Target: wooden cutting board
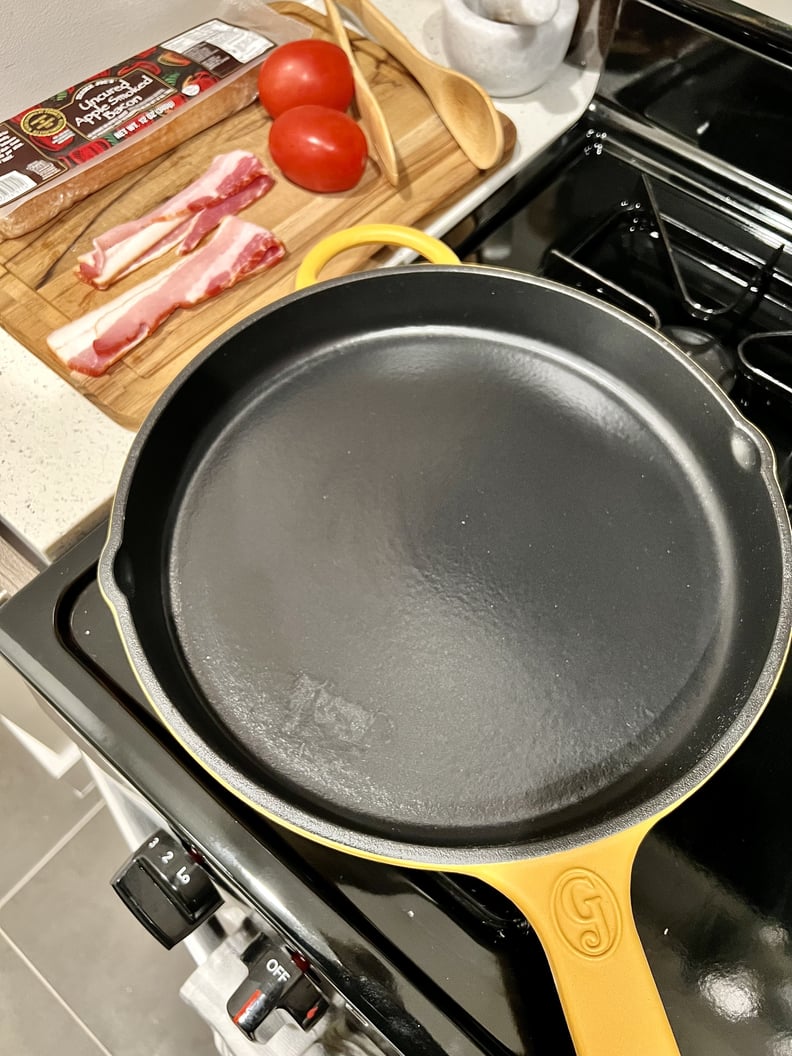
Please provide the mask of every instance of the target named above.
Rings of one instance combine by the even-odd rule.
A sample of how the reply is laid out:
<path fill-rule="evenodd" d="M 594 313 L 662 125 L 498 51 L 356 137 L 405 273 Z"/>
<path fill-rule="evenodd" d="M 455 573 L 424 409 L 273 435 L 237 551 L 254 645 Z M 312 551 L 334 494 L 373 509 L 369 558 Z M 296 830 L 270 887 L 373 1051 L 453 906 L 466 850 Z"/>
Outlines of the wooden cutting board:
<path fill-rule="evenodd" d="M 355 38 L 355 51 L 365 75 L 373 87 L 393 134 L 402 175 L 399 187 L 393 188 L 370 160 L 362 180 L 352 191 L 336 195 L 317 195 L 290 184 L 273 165 L 268 150 L 269 120 L 257 102 L 124 178 L 94 194 L 42 228 L 21 237 L 0 242 L 0 325 L 113 419 L 126 427 L 136 428 L 169 382 L 201 349 L 236 322 L 293 289 L 294 274 L 307 249 L 329 233 L 364 221 L 416 224 L 470 191 L 484 176 L 463 155 L 415 81 L 385 50 L 364 38 Z M 93 238 L 116 224 L 144 214 L 198 176 L 216 155 L 238 147 L 260 155 L 277 179 L 273 190 L 239 215 L 276 232 L 287 247 L 287 257 L 271 270 L 248 280 L 197 307 L 178 311 L 157 331 L 98 379 L 70 373 L 49 351 L 45 339 L 52 330 L 97 307 L 168 266 L 175 258 L 172 252 L 101 292 L 78 281 L 73 272 L 77 256 L 89 248 Z M 365 268 L 378 247 L 361 247 L 339 256 L 323 271 L 324 278 Z M 294 2 L 273 4 L 278 11 L 309 23 L 317 36 L 325 36 L 323 15 Z M 502 117 L 506 141 L 505 162 L 514 147 L 515 131 L 509 119 Z"/>

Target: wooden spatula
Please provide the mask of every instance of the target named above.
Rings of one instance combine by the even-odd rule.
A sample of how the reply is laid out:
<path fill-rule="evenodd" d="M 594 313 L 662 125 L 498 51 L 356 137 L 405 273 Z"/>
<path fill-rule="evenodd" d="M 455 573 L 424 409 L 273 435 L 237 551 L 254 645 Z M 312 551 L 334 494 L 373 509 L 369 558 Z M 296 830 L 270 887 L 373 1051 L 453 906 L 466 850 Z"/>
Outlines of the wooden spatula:
<path fill-rule="evenodd" d="M 325 4 L 329 25 L 337 44 L 343 49 L 349 59 L 353 75 L 355 90 L 355 100 L 364 130 L 384 175 L 393 186 L 397 186 L 399 182 L 398 164 L 391 134 L 381 109 L 371 89 L 356 60 L 346 31 L 334 0 L 325 0 Z"/>

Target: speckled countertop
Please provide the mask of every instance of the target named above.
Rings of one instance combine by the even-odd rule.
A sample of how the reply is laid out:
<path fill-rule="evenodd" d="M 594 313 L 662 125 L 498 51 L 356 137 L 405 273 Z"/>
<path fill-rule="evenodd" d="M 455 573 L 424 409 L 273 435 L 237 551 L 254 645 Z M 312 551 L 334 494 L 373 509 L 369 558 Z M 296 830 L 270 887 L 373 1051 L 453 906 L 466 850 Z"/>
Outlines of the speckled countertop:
<path fill-rule="evenodd" d="M 0 329 L 0 517 L 40 558 L 52 559 L 102 518 L 107 507 L 133 434 L 115 424 L 27 350 Z"/>
<path fill-rule="evenodd" d="M 54 559 L 107 513 L 133 434 L 110 420 L 0 328 L 0 522 L 45 561 Z M 595 62 L 585 69 L 565 63 L 541 89 L 521 99 L 495 101 L 516 125 L 518 141 L 510 162 L 426 229 L 437 235 L 450 229 L 581 116 L 595 91 L 598 75 Z M 377 0 L 380 7 L 423 51 L 444 62 L 439 36 L 439 0 Z M 790 0 L 757 0 L 749 5 L 779 18 Z M 405 259 L 397 252 L 391 260 Z"/>

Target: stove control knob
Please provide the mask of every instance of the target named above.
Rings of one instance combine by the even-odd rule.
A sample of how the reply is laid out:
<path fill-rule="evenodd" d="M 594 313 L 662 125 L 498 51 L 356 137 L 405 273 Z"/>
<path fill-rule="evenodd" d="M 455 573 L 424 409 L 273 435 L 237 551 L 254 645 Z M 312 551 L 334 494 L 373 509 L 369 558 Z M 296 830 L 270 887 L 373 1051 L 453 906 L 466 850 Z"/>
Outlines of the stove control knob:
<path fill-rule="evenodd" d="M 259 936 L 244 953 L 243 960 L 248 969 L 248 976 L 227 1002 L 227 1010 L 233 1022 L 250 1040 L 264 1043 L 270 1040 L 285 1022 L 284 1011 L 306 1029 L 312 1026 L 326 1010 L 327 1003 L 318 988 L 305 974 L 308 964 L 301 956 L 292 954 L 266 936 Z"/>
<path fill-rule="evenodd" d="M 308 1030 L 320 1020 L 328 1008 L 328 1002 L 315 984 L 307 975 L 303 975 L 284 997 L 280 1006 L 303 1030 Z"/>
<path fill-rule="evenodd" d="M 133 853 L 112 879 L 112 886 L 133 914 L 162 945 L 169 949 L 192 932 L 218 909 L 223 901 L 205 870 L 187 853 L 179 841 L 166 831 L 158 830 Z"/>

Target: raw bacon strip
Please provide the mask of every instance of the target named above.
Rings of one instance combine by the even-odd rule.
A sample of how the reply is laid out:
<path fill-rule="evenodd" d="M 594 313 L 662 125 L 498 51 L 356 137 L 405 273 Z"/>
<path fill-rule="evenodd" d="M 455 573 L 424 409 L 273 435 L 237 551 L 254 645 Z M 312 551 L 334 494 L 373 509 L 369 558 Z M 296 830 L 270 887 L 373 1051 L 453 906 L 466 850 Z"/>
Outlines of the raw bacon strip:
<path fill-rule="evenodd" d="M 178 223 L 176 227 L 116 277 L 118 280 L 152 260 L 156 259 L 175 246 L 178 255 L 184 255 L 192 251 L 208 232 L 216 228 L 225 216 L 235 214 L 265 194 L 275 183 L 268 174 L 258 177 L 234 194 Z"/>
<path fill-rule="evenodd" d="M 99 289 L 104 289 L 117 279 L 120 275 L 134 267 L 135 262 L 153 246 L 165 241 L 172 232 L 184 222 L 183 215 L 160 219 L 152 219 L 147 226 L 133 230 L 130 223 L 130 233 L 123 241 L 104 250 L 95 249 L 91 254 L 78 258 L 77 277 Z"/>
<path fill-rule="evenodd" d="M 258 177 L 267 174 L 264 165 L 256 155 L 246 151 L 238 150 L 216 156 L 203 174 L 176 194 L 142 217 L 122 223 L 98 236 L 94 243 L 97 250 L 106 250 L 127 239 L 153 221 L 180 216 L 201 210 L 229 196 Z"/>
<path fill-rule="evenodd" d="M 260 159 L 250 152 L 238 150 L 216 157 L 201 176 L 171 198 L 140 218 L 117 225 L 94 239 L 92 250 L 78 258 L 77 277 L 98 288 L 106 288 L 122 274 L 128 273 L 140 258 L 153 259 L 147 254 L 156 246 L 163 245 L 162 253 L 174 245 L 173 234 L 187 219 L 232 197 L 251 184 L 255 184 L 259 196 L 271 188 L 273 181 Z"/>
<path fill-rule="evenodd" d="M 274 233 L 230 215 L 222 220 L 215 235 L 206 245 L 162 272 L 104 305 L 51 333 L 47 339 L 48 346 L 70 370 L 99 377 L 123 355 L 156 329 L 179 307 L 190 307 L 234 285 L 247 276 L 270 267 L 279 261 L 285 253 L 284 246 Z"/>
<path fill-rule="evenodd" d="M 217 227 L 225 216 L 237 213 L 260 198 L 272 188 L 274 181 L 269 174 L 265 173 L 250 182 L 238 191 L 214 205 L 202 209 L 191 222 L 188 230 L 177 251 L 181 255 L 191 252 L 208 232 Z"/>

